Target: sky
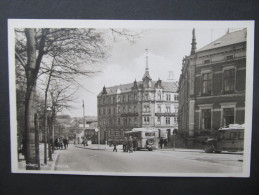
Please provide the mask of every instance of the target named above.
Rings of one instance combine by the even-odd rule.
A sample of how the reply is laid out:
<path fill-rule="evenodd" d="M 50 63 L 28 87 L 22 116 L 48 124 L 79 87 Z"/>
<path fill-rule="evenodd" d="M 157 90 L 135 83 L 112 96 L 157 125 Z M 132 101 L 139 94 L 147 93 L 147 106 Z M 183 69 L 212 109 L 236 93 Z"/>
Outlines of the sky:
<path fill-rule="evenodd" d="M 82 101 L 84 100 L 85 108 L 85 116 L 97 116 L 97 96 L 101 91 L 104 86 L 108 87 L 121 84 L 132 83 L 136 80 L 141 82 L 146 66 L 146 53 L 145 49 L 148 49 L 148 60 L 149 72 L 152 80 L 158 80 L 159 78 L 163 81 L 167 81 L 169 77 L 169 71 L 173 71 L 173 78 L 176 82 L 180 78 L 183 57 L 190 55 L 192 36 L 192 28 L 178 29 L 159 29 L 147 29 L 143 30 L 141 36 L 132 45 L 128 40 L 121 38 L 115 42 L 111 42 L 110 57 L 101 64 L 98 65 L 101 70 L 102 71 L 93 77 L 87 78 L 80 78 L 79 81 L 82 86 L 77 93 L 77 97 L 70 110 L 64 110 L 59 114 L 68 114 L 73 117 L 83 117 Z M 196 35 L 197 49 L 199 49 L 220 37 L 226 33 L 228 29 L 224 28 L 209 29 L 203 28 L 201 29 L 196 29 Z"/>

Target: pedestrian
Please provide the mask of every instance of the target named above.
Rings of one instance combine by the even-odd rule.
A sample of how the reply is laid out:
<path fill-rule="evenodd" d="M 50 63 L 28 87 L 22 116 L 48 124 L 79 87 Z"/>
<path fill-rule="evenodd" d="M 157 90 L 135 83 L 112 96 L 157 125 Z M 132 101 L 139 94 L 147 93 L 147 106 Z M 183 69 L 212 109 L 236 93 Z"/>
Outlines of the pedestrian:
<path fill-rule="evenodd" d="M 136 137 L 134 137 L 133 140 L 133 150 L 136 151 L 137 151 L 138 145 L 138 143 Z"/>
<path fill-rule="evenodd" d="M 68 136 L 66 139 L 67 141 L 66 146 L 68 149 L 69 141 Z"/>
<path fill-rule="evenodd" d="M 167 148 L 168 144 L 168 139 L 164 139 L 163 143 L 164 141 L 164 148 Z"/>
<path fill-rule="evenodd" d="M 161 136 L 159 143 L 161 150 L 163 147 L 163 138 Z"/>
<path fill-rule="evenodd" d="M 63 140 L 64 149 L 66 149 L 67 145 L 67 139 L 65 137 Z"/>
<path fill-rule="evenodd" d="M 113 141 L 113 145 L 114 147 L 113 152 L 116 151 L 117 153 L 117 147 L 116 149 L 117 145 L 117 142 L 115 141 Z"/>
<path fill-rule="evenodd" d="M 134 152 L 133 151 L 133 140 L 131 136 L 130 136 L 128 140 L 128 144 L 127 145 L 129 154 L 130 153 Z"/>
<path fill-rule="evenodd" d="M 127 150 L 127 139 L 128 138 L 124 137 L 123 144 L 123 152 L 126 152 Z"/>

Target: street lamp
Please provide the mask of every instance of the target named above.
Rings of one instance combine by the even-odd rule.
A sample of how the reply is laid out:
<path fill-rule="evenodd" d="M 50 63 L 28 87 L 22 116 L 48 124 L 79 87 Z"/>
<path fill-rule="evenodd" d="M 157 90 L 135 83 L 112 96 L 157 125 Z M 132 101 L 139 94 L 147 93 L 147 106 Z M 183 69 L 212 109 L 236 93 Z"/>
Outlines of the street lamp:
<path fill-rule="evenodd" d="M 47 128 L 48 126 L 47 130 L 48 142 L 48 147 L 49 161 L 52 161 L 52 152 L 51 145 L 50 134 L 51 124 L 50 115 L 52 111 L 50 107 L 49 106 L 46 110 L 47 116 Z"/>
<path fill-rule="evenodd" d="M 98 145 L 98 149 L 100 149 L 100 131 L 98 127 L 96 129 L 95 127 L 95 132 L 97 132 Z"/>

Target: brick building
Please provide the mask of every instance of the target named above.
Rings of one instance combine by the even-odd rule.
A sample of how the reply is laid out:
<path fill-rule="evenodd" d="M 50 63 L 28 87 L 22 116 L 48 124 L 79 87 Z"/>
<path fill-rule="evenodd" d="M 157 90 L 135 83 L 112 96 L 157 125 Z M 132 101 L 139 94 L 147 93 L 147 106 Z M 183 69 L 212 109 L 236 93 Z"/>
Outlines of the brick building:
<path fill-rule="evenodd" d="M 245 115 L 245 94 L 246 72 L 246 29 L 230 32 L 228 31 L 225 35 L 196 51 L 196 41 L 195 30 L 194 28 L 193 33 L 191 54 L 183 59 L 182 72 L 179 81 L 179 133 L 189 141 L 189 145 L 203 137 L 214 134 L 220 127 L 225 127 L 231 124 L 243 124 Z"/>
<path fill-rule="evenodd" d="M 124 132 L 132 130 L 134 128 L 145 128 L 151 127 L 159 130 L 159 136 L 167 136 L 167 133 L 171 134 L 173 130 L 178 128 L 177 120 L 178 104 L 178 95 L 177 90 L 178 86 L 176 82 L 165 82 L 161 80 L 153 81 L 149 74 L 148 61 L 148 57 L 145 58 L 147 62 L 145 72 L 142 81 L 134 81 L 132 83 L 109 87 L 104 87 L 97 97 L 98 101 L 98 126 L 100 130 L 100 137 L 101 143 L 111 140 L 122 140 L 124 136 Z"/>

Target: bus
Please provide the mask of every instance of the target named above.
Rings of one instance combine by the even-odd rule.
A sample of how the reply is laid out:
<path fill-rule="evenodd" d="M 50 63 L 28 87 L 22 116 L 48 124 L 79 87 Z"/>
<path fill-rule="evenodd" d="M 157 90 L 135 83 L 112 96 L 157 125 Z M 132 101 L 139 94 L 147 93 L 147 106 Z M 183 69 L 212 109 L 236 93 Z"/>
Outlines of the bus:
<path fill-rule="evenodd" d="M 208 138 L 207 143 L 206 141 L 205 152 L 208 153 L 213 153 L 211 152 L 219 153 L 222 151 L 243 151 L 244 147 L 244 125 L 239 125 L 233 124 L 235 125 L 231 125 L 227 128 L 220 128 L 216 137 L 212 138 Z"/>
<path fill-rule="evenodd" d="M 154 129 L 144 128 L 133 128 L 131 131 L 125 132 L 125 136 L 129 138 L 131 135 L 132 139 L 135 138 L 136 138 L 138 144 L 137 149 L 137 150 L 146 149 L 150 151 L 151 151 L 158 148 L 158 141 L 159 143 L 158 136 L 158 130 Z"/>

